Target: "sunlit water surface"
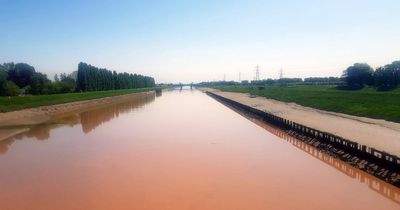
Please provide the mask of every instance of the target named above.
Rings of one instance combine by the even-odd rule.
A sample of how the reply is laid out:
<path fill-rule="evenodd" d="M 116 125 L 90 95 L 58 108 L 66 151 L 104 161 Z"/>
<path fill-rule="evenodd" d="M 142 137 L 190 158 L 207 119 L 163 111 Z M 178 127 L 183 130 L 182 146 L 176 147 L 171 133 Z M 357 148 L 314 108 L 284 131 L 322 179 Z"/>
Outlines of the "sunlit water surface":
<path fill-rule="evenodd" d="M 80 113 L 76 113 L 48 124 L 35 127 L 25 134 L 0 142 L 0 209 L 108 209 L 270 209 L 400 209 L 400 190 L 348 165 L 329 157 L 276 129 L 252 119 L 246 118 L 203 93 L 195 90 L 166 91 L 159 97 L 152 95 L 129 101 L 100 107 Z"/>

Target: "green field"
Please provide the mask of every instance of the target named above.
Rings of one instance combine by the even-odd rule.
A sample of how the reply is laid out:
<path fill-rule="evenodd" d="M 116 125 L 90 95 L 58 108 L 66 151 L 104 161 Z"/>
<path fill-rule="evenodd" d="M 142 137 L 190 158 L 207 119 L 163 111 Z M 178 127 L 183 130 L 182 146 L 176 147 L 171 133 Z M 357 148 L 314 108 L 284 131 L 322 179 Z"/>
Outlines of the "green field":
<path fill-rule="evenodd" d="M 85 100 L 114 96 L 133 93 L 147 91 L 155 89 L 153 88 L 142 88 L 138 89 L 126 89 L 103 91 L 90 92 L 74 93 L 61 94 L 47 95 L 23 96 L 5 97 L 0 97 L 0 112 L 6 112 L 23 109 L 47 105 L 51 105 L 64 103 Z"/>
<path fill-rule="evenodd" d="M 265 86 L 263 90 L 256 87 L 238 86 L 220 86 L 215 88 L 225 91 L 249 93 L 256 95 L 287 102 L 294 102 L 301 105 L 315 108 L 325 110 L 349 114 L 352 115 L 361 116 L 379 119 L 383 119 L 396 122 L 400 122 L 400 89 L 384 92 L 380 92 L 370 88 L 365 88 L 361 90 L 354 91 L 346 90 L 338 90 L 333 86 L 305 86 L 300 85 L 296 86 Z"/>

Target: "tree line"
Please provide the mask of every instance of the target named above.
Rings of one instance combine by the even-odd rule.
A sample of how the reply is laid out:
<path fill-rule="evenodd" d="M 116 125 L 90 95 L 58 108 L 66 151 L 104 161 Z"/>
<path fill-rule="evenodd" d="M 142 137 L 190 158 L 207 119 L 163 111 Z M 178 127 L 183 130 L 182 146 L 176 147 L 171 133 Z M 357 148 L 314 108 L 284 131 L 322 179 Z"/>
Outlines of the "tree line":
<path fill-rule="evenodd" d="M 102 68 L 98 68 L 94 66 L 82 62 L 78 64 L 77 81 L 77 91 L 97 91 L 119 89 L 127 89 L 138 88 L 153 87 L 155 86 L 155 82 L 154 78 L 148 76 L 144 76 L 139 74 L 119 73 Z"/>
<path fill-rule="evenodd" d="M 137 88 L 146 87 L 151 87 L 155 85 L 154 79 L 150 77 L 133 74 L 112 72 L 105 69 L 100 69 L 84 63 L 80 63 L 78 66 L 78 71 L 75 71 L 70 74 L 62 73 L 54 76 L 54 82 L 47 78 L 47 75 L 36 71 L 34 67 L 25 63 L 11 63 L 13 62 L 0 64 L 0 96 L 11 96 L 31 94 L 33 95 L 52 94 L 67 93 L 85 91 L 110 90 L 115 89 Z"/>
<path fill-rule="evenodd" d="M 356 63 L 344 70 L 341 77 L 322 77 L 294 78 L 269 79 L 259 80 L 251 80 L 253 81 L 244 80 L 240 82 L 230 81 L 224 81 L 202 82 L 195 85 L 199 86 L 212 86 L 235 85 L 336 85 L 340 89 L 360 89 L 367 85 L 368 86 L 374 87 L 378 90 L 389 90 L 394 89 L 400 86 L 400 61 L 394 61 L 391 63 L 374 69 L 369 65 L 365 63 Z"/>
<path fill-rule="evenodd" d="M 341 78 L 337 77 L 309 77 L 304 79 L 300 78 L 288 78 L 272 79 L 254 80 L 248 81 L 250 80 L 244 80 L 239 83 L 240 82 L 232 81 L 220 81 L 206 82 L 202 82 L 195 85 L 200 86 L 212 86 L 233 85 L 337 85 L 342 84 L 342 82 Z"/>
<path fill-rule="evenodd" d="M 396 88 L 400 85 L 400 61 L 395 61 L 390 64 L 384 65 L 386 66 L 379 67 L 374 70 L 371 66 L 365 63 L 356 63 L 343 71 L 342 77 L 347 87 L 354 89 L 362 88 L 366 85 L 375 87 L 381 90 L 388 90 Z"/>
<path fill-rule="evenodd" d="M 58 80 L 53 82 L 47 78 L 47 75 L 36 71 L 34 67 L 28 64 L 24 63 L 8 63 L 0 64 L 0 96 L 15 96 L 21 94 L 31 94 L 35 95 L 46 94 L 51 94 L 64 93 L 71 92 L 75 90 L 75 80 L 65 74 Z"/>

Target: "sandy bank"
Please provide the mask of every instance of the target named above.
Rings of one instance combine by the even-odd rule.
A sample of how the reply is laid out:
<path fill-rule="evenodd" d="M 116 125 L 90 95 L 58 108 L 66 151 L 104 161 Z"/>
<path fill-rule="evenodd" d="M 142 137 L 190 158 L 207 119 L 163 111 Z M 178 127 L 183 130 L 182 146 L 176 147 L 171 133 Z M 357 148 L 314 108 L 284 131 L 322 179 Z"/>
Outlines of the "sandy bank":
<path fill-rule="evenodd" d="M 73 102 L 69 103 L 38 107 L 4 113 L 0 113 L 0 141 L 7 138 L 26 131 L 29 127 L 47 122 L 53 119 L 67 115 L 73 112 L 84 111 L 98 106 L 121 102 L 150 94 L 154 94 L 154 91 L 147 91 L 149 92 L 144 92 L 121 95 L 96 99 Z"/>
<path fill-rule="evenodd" d="M 250 97 L 249 94 L 228 92 L 224 92 L 212 89 L 203 89 L 214 93 L 224 97 L 238 102 L 275 115 L 315 129 L 334 134 L 359 143 L 364 145 L 369 146 L 388 153 L 400 156 L 400 124 L 383 120 L 373 119 L 348 115 L 339 113 L 324 111 L 299 105 L 294 103 L 287 103 L 261 97 Z"/>

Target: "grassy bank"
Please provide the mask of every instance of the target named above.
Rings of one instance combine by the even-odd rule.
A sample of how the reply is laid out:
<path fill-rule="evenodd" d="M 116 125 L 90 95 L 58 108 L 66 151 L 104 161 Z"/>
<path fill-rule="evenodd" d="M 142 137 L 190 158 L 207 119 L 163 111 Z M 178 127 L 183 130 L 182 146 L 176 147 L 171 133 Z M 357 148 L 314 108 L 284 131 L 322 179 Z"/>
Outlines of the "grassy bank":
<path fill-rule="evenodd" d="M 220 86 L 216 88 L 225 91 L 248 93 L 286 102 L 294 102 L 301 105 L 315 108 L 325 110 L 343 113 L 352 115 L 361 116 L 379 119 L 383 119 L 396 122 L 400 122 L 400 89 L 386 92 L 379 92 L 371 88 L 365 88 L 361 90 L 354 91 L 342 90 L 338 90 L 332 86 L 302 86 L 290 86 L 286 87 L 274 86 L 267 86 L 261 90 L 255 87 L 233 86 Z"/>
<path fill-rule="evenodd" d="M 99 91 L 93 92 L 71 93 L 64 94 L 44 95 L 26 96 L 20 97 L 22 96 L 8 97 L 0 97 L 0 112 L 6 112 L 35 107 L 49 105 L 59 104 L 77 101 L 87 100 L 100 98 L 120 95 L 141 92 L 152 90 L 155 88 L 141 88 L 139 89 L 123 89 L 119 90 Z"/>

